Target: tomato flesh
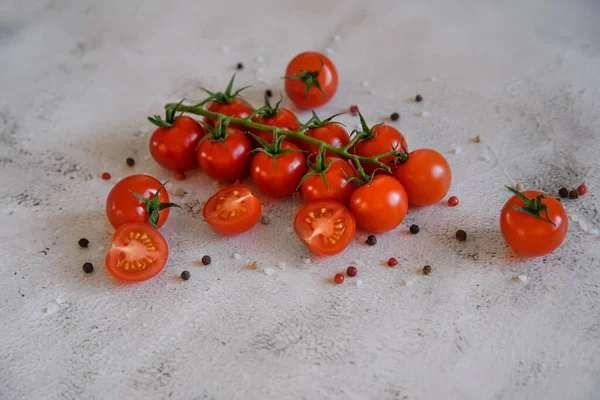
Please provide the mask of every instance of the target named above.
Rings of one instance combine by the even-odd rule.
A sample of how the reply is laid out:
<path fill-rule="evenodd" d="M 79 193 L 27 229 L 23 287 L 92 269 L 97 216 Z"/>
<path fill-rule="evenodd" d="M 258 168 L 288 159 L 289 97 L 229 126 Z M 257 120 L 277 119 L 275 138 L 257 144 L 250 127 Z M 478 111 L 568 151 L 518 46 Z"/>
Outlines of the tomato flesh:
<path fill-rule="evenodd" d="M 128 223 L 119 227 L 114 234 L 112 240 L 112 246 L 106 256 L 106 266 L 109 273 L 121 281 L 130 282 L 141 282 L 152 278 L 162 271 L 168 259 L 168 246 L 162 235 L 155 229 L 150 226 L 143 223 Z"/>
<path fill-rule="evenodd" d="M 249 167 L 251 160 L 251 143 L 247 136 L 236 128 L 228 128 L 228 134 L 223 143 L 219 141 L 212 141 L 208 138 L 203 141 L 198 148 L 197 153 L 199 164 L 203 172 L 212 178 L 220 182 L 233 182 L 248 174 Z"/>
<path fill-rule="evenodd" d="M 249 187 L 245 185 L 233 185 L 218 192 L 208 200 L 203 210 L 203 215 L 206 221 L 218 232 L 224 235 L 231 236 L 243 233 L 249 230 L 256 225 L 261 215 L 261 208 L 260 201 L 252 193 Z"/>
<path fill-rule="evenodd" d="M 157 128 L 151 137 L 149 144 L 150 153 L 155 160 L 162 166 L 173 171 L 181 171 L 191 169 L 197 165 L 196 154 L 195 150 L 199 141 L 205 134 L 204 128 L 195 120 L 186 116 L 179 116 L 170 128 Z"/>
<path fill-rule="evenodd" d="M 342 204 L 338 202 L 330 200 L 323 200 L 309 203 L 299 211 L 294 220 L 294 228 L 296 233 L 302 242 L 315 254 L 325 256 L 330 256 L 338 254 L 346 248 L 350 243 L 354 236 L 356 228 L 356 222 L 351 212 Z"/>

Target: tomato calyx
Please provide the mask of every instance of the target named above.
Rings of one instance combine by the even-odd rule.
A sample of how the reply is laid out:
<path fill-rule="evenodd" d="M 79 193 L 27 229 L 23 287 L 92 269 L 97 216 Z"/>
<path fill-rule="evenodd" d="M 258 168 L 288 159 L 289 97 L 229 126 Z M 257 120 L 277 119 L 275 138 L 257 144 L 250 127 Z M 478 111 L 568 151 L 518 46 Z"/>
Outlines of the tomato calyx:
<path fill-rule="evenodd" d="M 273 109 L 270 103 L 269 97 L 265 92 L 264 98 L 264 102 L 265 102 L 264 106 L 259 109 L 257 114 L 258 116 L 258 123 L 262 123 L 261 122 L 263 118 L 275 118 L 280 111 L 279 107 L 283 99 L 282 95 L 280 93 L 280 98 Z"/>
<path fill-rule="evenodd" d="M 239 94 L 241 92 L 251 86 L 247 86 L 243 87 L 232 93 L 233 84 L 235 79 L 236 74 L 234 73 L 227 86 L 224 92 L 212 92 L 204 88 L 200 88 L 209 95 L 209 100 L 222 104 L 231 104 Z"/>
<path fill-rule="evenodd" d="M 302 126 L 303 130 L 306 129 L 315 129 L 323 127 L 329 124 L 337 124 L 342 126 L 346 126 L 344 124 L 338 121 L 333 121 L 334 118 L 345 113 L 338 113 L 333 115 L 326 119 L 322 120 L 320 119 L 314 110 L 310 110 L 312 111 L 312 117 Z"/>
<path fill-rule="evenodd" d="M 320 146 L 319 152 L 316 156 L 316 161 L 317 162 L 313 163 L 310 156 L 306 158 L 306 163 L 311 172 L 305 174 L 299 183 L 297 187 L 297 191 L 302 185 L 309 177 L 319 175 L 323 181 L 325 185 L 327 190 L 329 190 L 329 185 L 326 177 L 326 173 L 329 169 L 333 162 L 333 158 L 326 162 L 326 151 L 324 146 Z M 348 176 L 345 171 L 342 170 L 347 178 Z"/>
<path fill-rule="evenodd" d="M 261 146 L 251 151 L 255 152 L 259 151 L 271 156 L 271 157 L 276 168 L 277 168 L 277 156 L 278 156 L 290 153 L 303 152 L 302 150 L 296 149 L 286 149 L 281 146 L 286 135 L 282 135 L 278 134 L 279 128 L 274 127 L 272 133 L 273 131 L 273 140 L 272 145 L 263 139 L 253 133 L 250 133 L 258 142 Z"/>
<path fill-rule="evenodd" d="M 324 61 L 320 60 L 320 67 L 316 71 L 306 70 L 302 69 L 300 75 L 288 75 L 283 77 L 286 79 L 290 79 L 302 81 L 305 85 L 305 89 L 307 97 L 311 88 L 314 87 L 318 89 L 323 96 L 323 97 L 328 98 L 318 80 L 319 75 L 323 67 L 323 62 Z"/>
<path fill-rule="evenodd" d="M 169 128 L 173 126 L 178 117 L 175 116 L 177 110 L 181 105 L 185 99 L 182 99 L 179 103 L 175 104 L 170 104 L 166 106 L 165 111 L 165 119 L 158 115 L 153 115 L 153 117 L 148 117 L 148 120 L 155 125 L 161 128 Z"/>
<path fill-rule="evenodd" d="M 196 151 L 200 147 L 201 143 L 205 140 L 209 140 L 213 142 L 219 142 L 223 144 L 227 150 L 229 149 L 225 140 L 230 133 L 233 133 L 227 129 L 230 122 L 233 117 L 229 117 L 223 118 L 223 114 L 219 114 L 218 117 L 217 122 L 214 127 L 210 125 L 203 121 L 199 121 L 204 127 L 207 131 L 208 134 L 201 138 L 196 147 Z"/>
<path fill-rule="evenodd" d="M 160 203 L 159 198 L 159 193 L 169 181 L 165 181 L 157 190 L 151 199 L 147 199 L 143 196 L 130 190 L 131 193 L 141 201 L 143 202 L 146 207 L 146 209 L 151 228 L 155 228 L 158 224 L 160 211 L 169 208 L 175 207 L 182 208 L 178 204 L 169 202 L 165 203 Z"/>
<path fill-rule="evenodd" d="M 514 209 L 516 210 L 532 216 L 540 220 L 551 224 L 555 226 L 557 225 L 550 219 L 548 212 L 548 206 L 541 201 L 546 197 L 544 195 L 540 195 L 534 198 L 527 198 L 524 194 L 517 190 L 511 187 L 507 186 L 505 187 L 509 190 L 521 200 L 525 203 L 525 206 L 508 206 L 504 209 Z M 541 217 L 542 212 L 545 214 L 546 218 Z"/>

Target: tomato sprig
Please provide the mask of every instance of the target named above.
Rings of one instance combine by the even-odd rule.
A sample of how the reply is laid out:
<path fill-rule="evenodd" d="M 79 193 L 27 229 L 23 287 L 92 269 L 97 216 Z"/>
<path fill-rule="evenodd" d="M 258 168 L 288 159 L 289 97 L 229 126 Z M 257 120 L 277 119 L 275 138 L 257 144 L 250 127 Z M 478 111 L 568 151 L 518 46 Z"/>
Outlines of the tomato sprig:
<path fill-rule="evenodd" d="M 509 190 L 520 199 L 521 199 L 526 206 L 508 206 L 504 209 L 514 209 L 524 213 L 532 216 L 540 220 L 551 224 L 557 226 L 550 218 L 548 211 L 548 206 L 541 201 L 546 197 L 541 194 L 533 198 L 528 198 L 521 192 L 511 187 L 507 186 L 505 187 Z M 542 217 L 541 213 L 545 213 L 545 218 Z"/>
<path fill-rule="evenodd" d="M 223 104 L 231 104 L 242 91 L 250 87 L 249 85 L 241 88 L 234 92 L 232 92 L 233 88 L 233 84 L 236 76 L 236 74 L 234 73 L 227 86 L 224 92 L 214 92 L 210 91 L 205 88 L 200 88 L 210 96 L 209 98 L 202 101 L 201 105 L 210 101 L 214 101 Z"/>
<path fill-rule="evenodd" d="M 168 128 L 172 127 L 174 123 L 177 118 L 175 115 L 177 111 L 179 106 L 182 104 L 185 99 L 182 99 L 179 103 L 175 104 L 171 104 L 165 107 L 165 119 L 162 119 L 162 117 L 156 114 L 152 117 L 148 117 L 148 120 L 155 125 L 162 128 Z"/>
<path fill-rule="evenodd" d="M 164 187 L 168 181 L 166 181 L 159 187 L 150 200 L 141 195 L 130 190 L 130 193 L 139 199 L 145 205 L 149 221 L 152 228 L 156 228 L 158 224 L 159 220 L 160 211 L 165 209 L 174 207 L 181 208 L 178 204 L 169 202 L 164 203 L 160 203 L 159 199 L 159 195 L 161 191 Z"/>

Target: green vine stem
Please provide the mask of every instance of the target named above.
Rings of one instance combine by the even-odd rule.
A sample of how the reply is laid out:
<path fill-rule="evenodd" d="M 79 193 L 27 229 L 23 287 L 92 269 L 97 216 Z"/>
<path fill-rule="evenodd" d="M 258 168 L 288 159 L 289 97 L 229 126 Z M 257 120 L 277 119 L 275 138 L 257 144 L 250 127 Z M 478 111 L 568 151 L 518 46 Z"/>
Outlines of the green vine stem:
<path fill-rule="evenodd" d="M 292 131 L 253 122 L 250 117 L 245 119 L 233 118 L 228 118 L 230 123 L 261 131 L 271 132 L 275 135 L 280 135 L 300 140 L 314 144 L 342 157 L 351 160 L 357 169 L 357 171 L 364 182 L 369 182 L 373 177 L 367 175 L 361 165 L 362 162 L 368 162 L 376 164 L 382 169 L 388 172 L 391 172 L 390 166 L 379 161 L 381 157 L 394 156 L 398 161 L 403 162 L 407 161 L 408 154 L 395 151 L 391 151 L 372 157 L 366 157 L 353 154 L 349 152 L 351 146 L 347 146 L 343 148 L 338 148 L 317 139 L 305 135 L 304 132 L 308 127 L 304 126 L 297 130 Z M 205 109 L 200 105 L 193 105 L 193 106 L 171 103 L 164 107 L 171 110 L 175 106 L 178 112 L 195 114 L 217 120 L 224 117 L 222 114 L 209 111 Z M 357 133 L 353 141 L 355 144 L 360 133 Z"/>

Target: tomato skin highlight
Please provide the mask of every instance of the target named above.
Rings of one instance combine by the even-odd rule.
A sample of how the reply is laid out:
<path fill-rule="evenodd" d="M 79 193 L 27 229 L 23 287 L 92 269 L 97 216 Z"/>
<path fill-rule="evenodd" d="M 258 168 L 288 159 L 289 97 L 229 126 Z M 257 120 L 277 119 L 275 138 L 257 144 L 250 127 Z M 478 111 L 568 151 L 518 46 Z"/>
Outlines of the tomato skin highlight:
<path fill-rule="evenodd" d="M 296 115 L 290 110 L 281 108 L 274 117 L 264 117 L 260 119 L 256 116 L 252 119 L 253 121 L 264 125 L 276 127 L 287 130 L 294 131 L 299 129 L 300 125 L 298 124 Z M 251 132 L 265 141 L 269 143 L 273 143 L 273 133 L 255 129 L 250 129 Z M 288 138 L 283 140 L 289 140 Z"/>
<path fill-rule="evenodd" d="M 214 101 L 209 103 L 206 109 L 209 111 L 222 114 L 225 116 L 231 116 L 240 119 L 246 119 L 253 111 L 247 101 L 240 97 L 236 97 L 231 103 L 221 103 Z M 216 120 L 211 118 L 205 117 L 203 121 L 213 127 L 216 125 Z M 248 129 L 247 128 L 236 124 L 229 124 L 229 128 L 236 128 L 244 132 Z"/>
<path fill-rule="evenodd" d="M 410 204 L 421 206 L 427 206 L 435 204 L 439 202 L 445 197 L 449 190 L 452 180 L 450 167 L 446 159 L 437 151 L 430 149 L 418 149 L 409 153 L 408 160 L 396 168 L 394 175 L 406 190 Z"/>
<path fill-rule="evenodd" d="M 341 149 L 350 143 L 350 136 L 343 126 L 335 123 L 330 123 L 321 127 L 309 129 L 305 132 L 305 135 L 322 141 L 335 147 Z M 319 146 L 305 141 L 299 141 L 298 146 L 309 154 L 318 153 L 319 151 Z M 336 154 L 328 150 L 326 152 L 326 156 L 337 156 Z"/>
<path fill-rule="evenodd" d="M 239 184 L 231 186 L 221 190 L 209 198 L 204 207 L 203 212 L 203 217 L 209 224 L 214 229 L 222 235 L 231 236 L 237 235 L 246 232 L 256 225 L 261 215 L 261 205 L 259 199 L 252 194 L 251 190 L 248 186 Z"/>
<path fill-rule="evenodd" d="M 167 243 L 163 237 L 157 230 L 146 224 L 142 223 L 129 223 L 120 226 L 115 232 L 112 239 L 112 246 L 107 253 L 105 262 L 108 272 L 116 278 L 122 281 L 129 282 L 141 282 L 152 278 L 160 273 L 163 269 L 168 259 L 168 247 Z"/>
<path fill-rule="evenodd" d="M 197 165 L 196 150 L 199 141 L 206 133 L 203 127 L 195 120 L 186 116 L 180 116 L 175 121 L 172 127 L 168 128 L 157 128 L 152 135 L 149 144 L 150 153 L 156 162 L 162 166 L 172 171 L 180 171 L 192 169 Z"/>
<path fill-rule="evenodd" d="M 405 190 L 401 184 L 393 177 L 386 175 L 376 175 L 370 183 L 356 189 L 352 195 L 350 201 L 350 209 L 356 220 L 359 226 L 368 231 L 378 233 L 382 233 L 395 229 L 403 220 L 406 214 L 408 207 L 408 198 Z"/>
<path fill-rule="evenodd" d="M 313 253 L 323 256 L 330 256 L 338 254 L 344 250 L 352 241 L 355 233 L 356 227 L 355 219 L 351 212 L 341 203 L 331 200 L 320 200 L 308 204 L 301 209 L 297 214 L 294 220 L 294 228 L 296 233 L 300 239 Z"/>
<path fill-rule="evenodd" d="M 197 151 L 197 158 L 202 171 L 212 178 L 220 182 L 233 182 L 248 174 L 249 167 L 251 159 L 251 143 L 247 136 L 237 129 L 228 127 L 228 135 L 224 140 L 226 145 L 218 141 L 213 142 L 208 138 L 202 141 Z"/>
<path fill-rule="evenodd" d="M 329 188 L 328 189 L 320 175 L 314 175 L 307 178 L 303 183 L 301 187 L 301 193 L 303 198 L 306 202 L 310 202 L 318 200 L 334 200 L 339 202 L 347 207 L 349 203 L 351 195 L 358 186 L 348 181 L 350 177 L 357 177 L 356 171 L 350 162 L 344 160 L 336 157 L 326 157 L 326 164 L 331 160 L 331 165 L 325 173 Z"/>
<path fill-rule="evenodd" d="M 150 224 L 145 204 L 130 192 L 134 192 L 141 195 L 147 199 L 151 199 L 160 187 L 162 183 L 150 175 L 131 175 L 117 182 L 108 194 L 106 201 L 106 213 L 109 220 L 113 227 L 117 230 L 123 224 L 135 222 Z M 168 208 L 160 211 L 158 224 L 155 229 L 159 229 L 167 221 L 170 211 Z M 158 198 L 160 203 L 169 203 L 169 196 L 165 188 L 160 191 Z"/>
<path fill-rule="evenodd" d="M 534 257 L 546 255 L 558 248 L 565 238 L 568 230 L 568 220 L 566 212 L 560 202 L 551 197 L 546 197 L 542 199 L 542 203 L 547 205 L 550 220 L 553 221 L 556 226 L 515 209 L 509 209 L 506 207 L 515 206 L 524 206 L 523 201 L 516 196 L 512 196 L 505 204 L 501 212 L 500 219 L 500 228 L 503 236 L 508 245 L 519 254 L 526 257 Z M 524 191 L 523 194 L 528 198 L 535 198 L 543 193 L 536 191 Z M 541 213 L 542 218 L 546 218 L 545 213 Z"/>
<path fill-rule="evenodd" d="M 332 61 L 326 56 L 318 52 L 308 51 L 297 55 L 291 60 L 286 69 L 285 76 L 295 76 L 302 75 L 303 70 L 317 71 L 321 68 L 320 72 L 317 79 L 325 95 L 316 87 L 312 85 L 307 94 L 305 83 L 300 80 L 285 78 L 285 90 L 287 95 L 299 108 L 306 109 L 316 108 L 327 103 L 333 97 L 337 90 L 338 82 L 338 73 Z"/>
<path fill-rule="evenodd" d="M 377 125 L 373 127 L 373 137 L 359 142 L 351 148 L 351 152 L 357 155 L 367 157 L 372 157 L 395 150 L 402 153 L 406 148 L 408 151 L 408 145 L 403 135 L 395 128 L 389 125 Z M 367 174 L 370 174 L 380 167 L 373 163 L 369 162 L 362 162 L 361 164 Z M 389 155 L 378 160 L 391 166 L 393 166 L 394 157 Z"/>
<path fill-rule="evenodd" d="M 276 155 L 277 167 L 275 165 L 271 156 L 259 151 L 255 156 L 251 164 L 251 175 L 254 182 L 261 192 L 276 198 L 280 198 L 288 196 L 295 192 L 299 184 L 307 169 L 305 158 L 302 152 L 296 152 Z M 297 146 L 284 141 L 281 145 L 281 149 L 294 150 L 299 150 Z"/>

